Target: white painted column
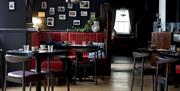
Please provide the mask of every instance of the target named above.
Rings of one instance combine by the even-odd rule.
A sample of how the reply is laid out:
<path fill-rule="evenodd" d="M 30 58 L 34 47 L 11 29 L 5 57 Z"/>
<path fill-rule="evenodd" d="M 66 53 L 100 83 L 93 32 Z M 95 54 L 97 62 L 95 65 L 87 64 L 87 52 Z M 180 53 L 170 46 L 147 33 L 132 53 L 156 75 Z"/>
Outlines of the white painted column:
<path fill-rule="evenodd" d="M 159 0 L 159 16 L 161 20 L 161 25 L 162 31 L 166 31 L 166 0 Z"/>

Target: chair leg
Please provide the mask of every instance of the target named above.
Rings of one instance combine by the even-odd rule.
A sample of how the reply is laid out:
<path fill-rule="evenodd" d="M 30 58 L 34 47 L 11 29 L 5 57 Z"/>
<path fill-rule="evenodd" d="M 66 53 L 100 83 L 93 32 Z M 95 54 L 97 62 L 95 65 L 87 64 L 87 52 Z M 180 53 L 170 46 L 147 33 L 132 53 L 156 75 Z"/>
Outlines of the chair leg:
<path fill-rule="evenodd" d="M 156 69 L 155 82 L 154 81 L 155 84 L 154 91 L 157 91 L 158 81 L 158 70 L 159 72 L 158 68 L 159 70 L 159 65 L 157 63 Z"/>
<path fill-rule="evenodd" d="M 46 91 L 46 87 L 47 85 L 46 81 L 43 81 L 44 89 L 44 91 Z"/>
<path fill-rule="evenodd" d="M 54 79 L 55 79 L 52 75 L 51 81 L 52 79 L 51 84 L 52 84 L 51 87 L 51 91 L 54 91 L 54 81 L 55 83 Z"/>
<path fill-rule="evenodd" d="M 5 62 L 5 66 L 4 77 L 4 85 L 3 83 L 4 87 L 3 85 L 3 91 L 6 91 L 7 79 L 6 81 L 7 77 L 7 62 Z"/>
<path fill-rule="evenodd" d="M 69 84 L 70 86 L 69 81 L 69 77 L 66 77 L 67 90 L 68 91 L 70 91 L 70 87 Z"/>
<path fill-rule="evenodd" d="M 3 91 L 6 91 L 6 84 L 7 86 L 6 75 L 4 79 L 4 84 Z"/>
<path fill-rule="evenodd" d="M 155 91 L 154 88 L 155 88 L 154 83 L 155 82 L 154 79 L 155 81 L 154 75 L 154 71 L 152 77 L 152 81 L 153 85 L 152 83 L 153 87 L 153 91 Z"/>
<path fill-rule="evenodd" d="M 136 60 L 134 57 L 134 61 L 132 73 L 132 78 L 131 87 L 131 91 L 133 90 L 134 78 L 135 72 Z"/>
<path fill-rule="evenodd" d="M 144 58 L 142 58 L 142 62 L 141 75 L 141 91 L 143 91 L 143 85 L 144 73 Z"/>
<path fill-rule="evenodd" d="M 169 64 L 166 64 L 166 73 L 165 86 L 165 91 L 168 91 L 168 78 L 169 68 Z"/>
<path fill-rule="evenodd" d="M 84 65 L 84 75 L 83 73 L 84 77 L 83 75 L 85 81 L 86 79 L 86 67 Z"/>
<path fill-rule="evenodd" d="M 29 85 L 29 91 L 31 91 L 32 87 L 32 82 L 30 82 Z"/>
<path fill-rule="evenodd" d="M 25 83 L 23 81 L 22 86 L 22 91 L 25 91 Z"/>

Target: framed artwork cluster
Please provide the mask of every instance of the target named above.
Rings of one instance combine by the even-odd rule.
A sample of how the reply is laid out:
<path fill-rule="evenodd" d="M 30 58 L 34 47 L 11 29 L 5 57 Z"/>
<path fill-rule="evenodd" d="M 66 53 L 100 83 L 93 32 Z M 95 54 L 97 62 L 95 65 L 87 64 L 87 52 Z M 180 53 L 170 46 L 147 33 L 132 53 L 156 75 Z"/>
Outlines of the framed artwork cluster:
<path fill-rule="evenodd" d="M 77 18 L 82 17 L 89 17 L 87 16 L 91 17 L 95 16 L 95 12 L 93 12 L 89 11 L 90 7 L 90 1 L 88 0 L 83 0 L 81 1 L 80 1 L 79 5 L 79 9 L 75 8 L 74 7 L 74 3 L 70 2 L 67 2 L 67 5 L 62 5 L 52 6 L 48 5 L 48 2 L 46 1 L 41 1 L 41 9 L 44 10 L 45 14 L 46 22 L 46 26 L 50 27 L 54 27 L 55 23 L 54 22 L 58 20 L 59 21 L 65 21 L 69 18 L 70 18 L 74 19 L 72 21 L 72 25 L 77 26 L 81 25 L 81 20 Z M 13 2 L 9 3 L 13 5 L 8 9 L 15 9 L 15 4 Z"/>

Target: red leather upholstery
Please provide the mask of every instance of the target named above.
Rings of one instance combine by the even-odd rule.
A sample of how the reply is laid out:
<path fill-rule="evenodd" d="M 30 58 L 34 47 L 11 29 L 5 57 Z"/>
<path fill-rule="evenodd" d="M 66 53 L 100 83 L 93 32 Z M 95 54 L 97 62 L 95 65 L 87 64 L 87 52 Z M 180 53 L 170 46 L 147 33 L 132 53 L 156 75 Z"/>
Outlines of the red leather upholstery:
<path fill-rule="evenodd" d="M 83 40 L 84 41 L 88 42 L 89 41 L 102 42 L 104 41 L 103 34 L 104 33 L 100 33 L 86 32 L 87 33 L 83 32 L 32 32 L 31 35 L 31 45 L 34 46 L 38 46 L 42 43 L 44 43 L 48 41 L 58 41 L 56 42 L 63 41 L 68 41 L 70 42 L 75 41 L 76 44 L 81 44 Z M 61 69 L 63 68 L 63 64 L 58 60 L 51 60 L 54 62 L 52 63 L 51 64 L 54 70 L 55 69 Z M 77 59 L 76 58 L 76 54 L 75 56 L 76 53 L 72 50 L 69 56 L 68 57 L 73 60 Z M 42 64 L 42 68 L 46 68 L 47 67 L 47 63 L 45 60 Z M 86 53 L 84 53 L 83 56 L 84 59 L 88 59 L 88 54 Z M 32 63 L 32 68 L 35 68 L 35 63 Z"/>
<path fill-rule="evenodd" d="M 176 65 L 176 74 L 180 74 L 180 65 Z"/>

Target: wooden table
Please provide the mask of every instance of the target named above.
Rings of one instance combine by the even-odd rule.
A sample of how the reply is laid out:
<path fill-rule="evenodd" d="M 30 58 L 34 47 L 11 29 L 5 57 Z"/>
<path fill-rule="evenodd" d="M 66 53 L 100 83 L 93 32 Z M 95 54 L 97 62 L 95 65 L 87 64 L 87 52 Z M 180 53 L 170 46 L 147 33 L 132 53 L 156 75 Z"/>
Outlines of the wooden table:
<path fill-rule="evenodd" d="M 151 65 L 156 66 L 156 56 L 157 56 L 159 52 L 170 52 L 172 50 L 166 49 L 160 49 L 146 48 L 138 48 L 138 51 L 141 52 L 145 52 L 150 53 L 151 57 L 150 61 L 151 59 Z"/>

